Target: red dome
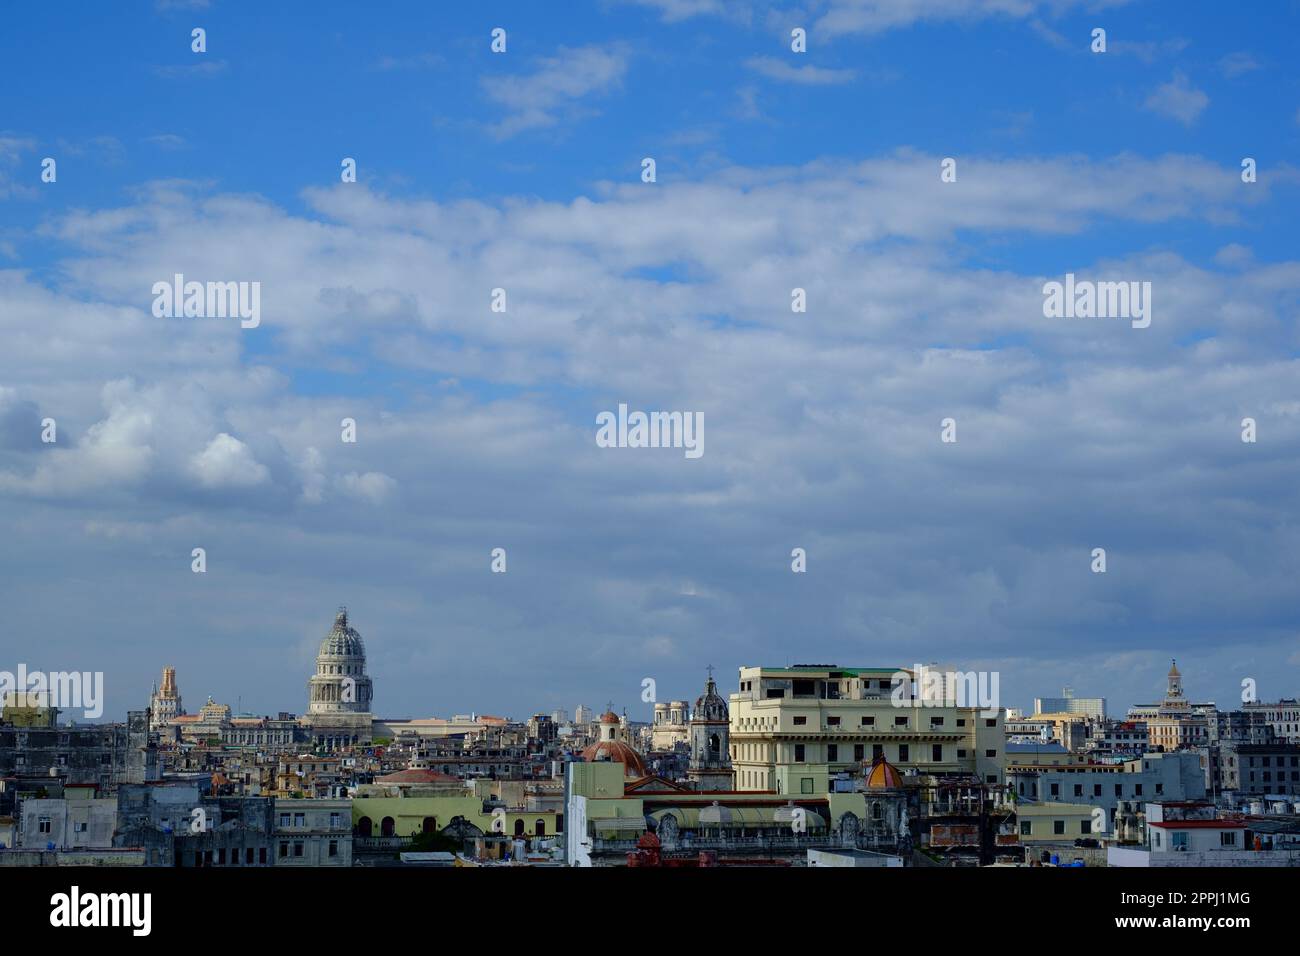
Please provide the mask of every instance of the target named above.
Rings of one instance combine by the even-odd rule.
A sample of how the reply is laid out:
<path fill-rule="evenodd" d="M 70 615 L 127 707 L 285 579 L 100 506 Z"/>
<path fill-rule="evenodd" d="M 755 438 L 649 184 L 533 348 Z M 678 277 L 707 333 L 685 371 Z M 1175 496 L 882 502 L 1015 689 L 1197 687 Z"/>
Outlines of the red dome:
<path fill-rule="evenodd" d="M 583 761 L 592 762 L 600 760 L 622 763 L 625 767 L 625 776 L 638 778 L 645 776 L 645 767 L 640 754 L 630 746 L 620 741 L 600 741 L 585 748 L 582 752 Z"/>

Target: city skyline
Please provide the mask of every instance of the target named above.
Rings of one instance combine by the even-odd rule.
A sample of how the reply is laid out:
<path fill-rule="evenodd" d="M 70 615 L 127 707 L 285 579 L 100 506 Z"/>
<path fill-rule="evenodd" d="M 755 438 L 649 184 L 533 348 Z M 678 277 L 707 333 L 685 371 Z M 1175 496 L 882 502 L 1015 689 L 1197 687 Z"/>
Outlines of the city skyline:
<path fill-rule="evenodd" d="M 584 700 L 530 708 L 526 703 L 520 712 L 477 707 L 439 709 L 435 707 L 416 712 L 391 712 L 380 705 L 362 709 L 393 718 L 449 717 L 459 714 L 487 715 L 519 720 L 535 714 L 562 711 L 571 715 L 584 705 L 593 717 L 608 709 L 627 714 L 636 723 L 651 723 L 656 703 L 689 698 L 694 691 L 690 688 L 674 688 L 663 694 L 658 693 L 658 677 L 645 675 L 655 681 L 654 700 L 645 700 L 646 689 L 643 683 L 637 683 L 634 702 L 620 701 L 611 696 L 603 706 Z M 1130 707 L 1155 701 L 1162 697 L 1168 676 L 1168 668 L 1161 664 L 1160 689 L 1143 699 L 1124 702 L 1120 705 L 1103 693 L 1080 692 L 1078 688 L 1063 685 L 1050 692 L 1036 694 L 1028 704 L 999 695 L 993 706 L 1016 710 L 1027 716 L 1034 714 L 1037 698 L 1058 700 L 1057 693 L 1074 699 L 1100 698 L 1106 702 L 1106 718 L 1121 719 Z M 278 713 L 309 713 L 309 705 L 299 708 L 280 706 L 259 709 L 243 707 L 243 695 L 202 689 L 190 699 L 202 698 L 232 707 L 235 715 L 270 715 Z M 1198 704 L 1215 704 L 1221 709 L 1235 709 L 1246 702 L 1242 687 L 1236 698 L 1224 700 L 1196 693 L 1194 688 L 1188 699 Z M 182 679 L 174 665 L 168 664 L 161 667 L 163 693 L 175 696 Z M 954 662 L 916 661 L 908 664 L 888 665 L 888 669 L 911 672 L 933 666 L 967 670 Z M 1270 695 L 1261 691 L 1257 681 L 1252 678 L 1251 693 L 1254 701 L 1295 700 L 1296 693 L 1284 691 Z M 881 667 L 879 662 L 831 662 L 833 666 L 846 668 Z M 762 666 L 816 666 L 810 661 L 768 662 Z M 699 670 L 710 678 L 721 674 L 722 668 L 704 664 Z M 346 605 L 339 605 L 337 618 L 347 626 L 349 621 Z M 732 692 L 725 683 L 718 687 L 725 698 Z M 121 719 L 105 713 L 100 719 L 107 722 Z M 152 689 L 157 694 L 160 682 L 154 678 Z M 1004 675 L 999 672 L 997 678 L 999 686 Z M 374 677 L 372 669 L 367 672 L 368 680 Z M 753 664 L 740 664 L 737 671 Z"/>

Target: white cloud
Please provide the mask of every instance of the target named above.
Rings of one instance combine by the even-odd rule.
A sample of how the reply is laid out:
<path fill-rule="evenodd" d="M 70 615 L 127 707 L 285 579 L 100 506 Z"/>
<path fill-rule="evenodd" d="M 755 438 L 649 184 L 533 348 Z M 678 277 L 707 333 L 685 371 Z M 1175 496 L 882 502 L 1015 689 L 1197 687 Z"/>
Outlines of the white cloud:
<path fill-rule="evenodd" d="M 1069 3 L 1041 3 L 1034 0 L 830 0 L 826 10 L 815 23 L 814 30 L 820 35 L 873 34 L 910 26 L 919 22 L 974 21 L 992 17 L 1026 19 L 1037 15 L 1045 10 L 1059 10 Z"/>
<path fill-rule="evenodd" d="M 1193 87 L 1188 78 L 1182 71 L 1175 71 L 1171 80 L 1158 87 L 1146 100 L 1145 107 L 1150 110 L 1172 118 L 1186 126 L 1192 126 L 1210 102 L 1208 96 L 1202 91 Z"/>
<path fill-rule="evenodd" d="M 391 496 L 396 487 L 396 481 L 389 476 L 380 472 L 368 472 L 361 474 L 351 472 L 339 476 L 335 483 L 339 491 L 346 495 L 375 504 L 382 504 Z"/>
<path fill-rule="evenodd" d="M 213 438 L 203 450 L 191 459 L 190 471 L 204 488 L 243 488 L 262 484 L 268 480 L 268 470 L 257 462 L 248 446 L 241 441 L 226 433 L 221 433 Z"/>
<path fill-rule="evenodd" d="M 577 48 L 561 48 L 554 57 L 540 59 L 531 73 L 484 77 L 482 84 L 489 98 L 507 109 L 507 115 L 493 127 L 494 134 L 503 140 L 524 131 L 555 126 L 563 116 L 575 114 L 584 99 L 609 93 L 620 85 L 628 67 L 626 51 L 616 47 L 585 46 Z"/>
<path fill-rule="evenodd" d="M 232 634 L 233 646 L 265 655 L 265 633 L 321 636 L 320 606 L 353 603 L 394 711 L 402 674 L 444 682 L 419 639 L 436 611 L 439 640 L 465 648 L 465 669 L 509 657 L 531 667 L 608 642 L 608 659 L 639 675 L 784 654 L 816 605 L 821 624 L 805 641 L 823 658 L 862 663 L 863 645 L 887 665 L 912 662 L 911 649 L 957 661 L 976 633 L 983 653 L 1033 656 L 1088 640 L 1099 655 L 1176 641 L 1201 651 L 1250 631 L 1253 647 L 1283 640 L 1273 625 L 1292 611 L 1297 540 L 1277 517 L 1300 510 L 1293 475 L 1300 441 L 1293 316 L 1300 261 L 1253 261 L 1235 251 L 1203 264 L 1160 249 L 1147 226 L 1162 223 L 1212 237 L 1295 184 L 1286 166 L 1244 191 L 1233 166 L 1192 156 L 962 159 L 960 191 L 942 191 L 937 155 L 907 152 L 782 168 L 734 168 L 649 191 L 611 182 L 562 201 L 515 196 L 499 202 L 407 200 L 355 185 L 306 191 L 302 211 L 177 183 L 145 189 L 124 207 L 51 216 L 47 234 L 68 243 L 57 288 L 35 275 L 0 271 L 0 488 L 9 541 L 0 568 L 49 618 L 49 633 L 78 633 L 76 614 L 107 599 L 70 570 L 53 586 L 32 569 L 67 566 L 69 553 L 115 568 L 116 599 L 147 603 L 158 622 L 201 615 L 211 629 L 234 628 L 229 601 L 266 609 L 257 635 Z M 968 260 L 972 236 L 1040 243 L 1046 271 L 1152 280 L 1157 311 L 1151 328 L 1042 320 L 1041 276 Z M 710 434 L 704 459 L 600 452 L 593 443 L 595 411 L 629 399 L 642 407 L 703 410 Z M 149 286 L 174 272 L 263 282 L 263 328 L 247 334 L 234 323 L 153 319 Z M 220 593 L 159 587 L 165 573 L 188 578 L 189 550 L 204 545 Z M 60 419 L 59 446 L 33 443 L 32 424 L 47 413 Z M 1243 415 L 1259 416 L 1267 445 L 1243 447 L 1236 431 Z M 1096 541 L 1111 548 L 1112 572 L 1101 581 L 1085 572 Z M 788 553 L 807 546 L 814 574 L 790 582 Z M 486 554 L 507 546 L 511 575 L 489 579 Z M 490 314 L 483 290 L 508 285 L 510 313 Z M 957 418 L 960 443 L 939 445 L 939 420 Z M 789 313 L 790 287 L 808 288 L 808 314 Z M 338 441 L 344 416 L 359 422 L 358 444 Z M 282 699 L 285 671 L 266 668 Z M 1087 244 L 1101 227 L 1103 258 Z"/>
<path fill-rule="evenodd" d="M 1218 65 L 1221 73 L 1227 78 L 1232 79 L 1261 68 L 1260 64 L 1251 53 L 1243 51 L 1238 51 L 1226 55 L 1219 60 Z"/>
<path fill-rule="evenodd" d="M 847 83 L 853 80 L 856 75 L 855 71 L 848 69 L 834 69 L 809 65 L 796 66 L 776 57 L 758 56 L 745 60 L 745 65 L 748 69 L 775 80 L 805 85 L 833 85 Z"/>

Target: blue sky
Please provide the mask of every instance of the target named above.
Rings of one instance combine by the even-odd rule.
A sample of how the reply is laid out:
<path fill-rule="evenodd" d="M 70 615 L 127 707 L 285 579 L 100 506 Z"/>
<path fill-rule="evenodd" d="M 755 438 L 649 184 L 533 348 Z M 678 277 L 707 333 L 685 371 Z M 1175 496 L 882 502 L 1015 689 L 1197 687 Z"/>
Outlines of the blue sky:
<path fill-rule="evenodd" d="M 1229 702 L 1246 675 L 1270 698 L 1300 690 L 1296 616 L 1297 343 L 1300 80 L 1295 69 L 1298 4 L 1274 3 L 1248 17 L 1209 3 L 931 0 L 746 4 L 715 0 L 532 4 L 253 5 L 217 1 L 10 8 L 0 43 L 0 453 L 0 591 L 15 635 L 4 664 L 105 670 L 110 715 L 140 704 L 164 662 L 195 705 L 209 694 L 259 712 L 302 709 L 312 652 L 342 601 L 370 644 L 379 710 L 394 715 L 534 711 L 607 701 L 639 708 L 641 677 L 655 676 L 664 697 L 694 697 L 705 668 L 803 659 L 876 667 L 935 660 L 1002 671 L 1004 703 L 1023 706 L 1066 683 L 1123 705 L 1158 695 L 1169 656 L 1178 656 L 1192 695 Z M 1157 313 L 1151 329 L 1042 318 L 1040 285 L 1067 272 L 1153 282 Z M 151 317 L 151 283 L 182 271 L 192 277 L 262 282 L 265 318 L 259 329 Z M 618 404 L 705 412 L 705 458 L 594 448 L 594 415 Z M 57 446 L 33 438 L 46 414 L 60 421 Z M 957 417 L 958 445 L 938 445 L 938 421 Z M 487 312 L 488 289 L 509 290 L 507 315 Z M 789 314 L 791 287 L 809 289 L 808 315 Z M 1242 416 L 1260 420 L 1259 444 L 1238 441 Z M 190 574 L 191 547 L 209 548 L 210 572 Z M 341 417 L 359 420 L 359 443 L 339 444 Z M 789 573 L 793 546 L 809 549 L 809 574 Z M 486 555 L 509 550 L 510 572 L 491 576 Z M 1086 570 L 1096 546 L 1111 554 L 1105 577 Z M 958 182 L 938 183 L 940 158 L 957 158 Z M 339 183 L 341 158 L 357 159 L 358 183 Z M 791 28 L 808 29 L 808 53 L 790 52 Z M 1240 182 L 1244 156 L 1258 161 L 1259 182 Z M 492 28 L 507 30 L 507 53 L 489 52 Z M 658 182 L 639 182 L 644 156 L 656 158 Z M 1089 51 L 1093 27 L 1107 29 L 1107 53 Z M 58 160 L 57 183 L 39 181 L 45 156 Z M 207 30 L 207 53 L 190 52 L 192 28 Z"/>

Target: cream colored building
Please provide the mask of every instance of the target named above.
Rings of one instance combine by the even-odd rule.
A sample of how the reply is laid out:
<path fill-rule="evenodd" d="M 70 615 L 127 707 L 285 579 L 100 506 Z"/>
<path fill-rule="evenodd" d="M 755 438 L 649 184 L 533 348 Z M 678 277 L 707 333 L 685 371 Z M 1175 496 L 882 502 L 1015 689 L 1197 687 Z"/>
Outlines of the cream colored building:
<path fill-rule="evenodd" d="M 689 702 L 682 700 L 675 700 L 667 703 L 661 702 L 654 704 L 654 712 L 651 745 L 652 749 L 658 751 L 670 751 L 679 745 L 684 747 L 689 745 L 691 712 Z"/>
<path fill-rule="evenodd" d="M 1150 748 L 1170 751 L 1207 745 L 1209 741 L 1207 717 L 1188 701 L 1183 692 L 1181 676 L 1174 661 L 1167 677 L 1167 694 L 1157 713 L 1146 720 Z"/>
<path fill-rule="evenodd" d="M 1072 843 L 1075 839 L 1086 838 L 1099 831 L 1094 831 L 1094 821 L 1100 812 L 1089 805 L 1047 802 L 1039 803 L 1022 803 L 1017 804 L 1016 811 L 1020 842 L 1025 845 L 1061 843 Z"/>
<path fill-rule="evenodd" d="M 944 700 L 922 700 L 920 696 L 896 693 L 895 675 L 912 675 L 909 669 L 797 665 L 785 668 L 741 667 L 738 692 L 730 695 L 730 744 L 736 791 L 772 791 L 788 794 L 824 794 L 833 789 L 829 778 L 840 772 L 858 772 L 880 754 L 905 773 L 912 770 L 934 776 L 976 776 L 982 783 L 1003 783 L 1005 739 L 1002 708 L 959 707 Z"/>

